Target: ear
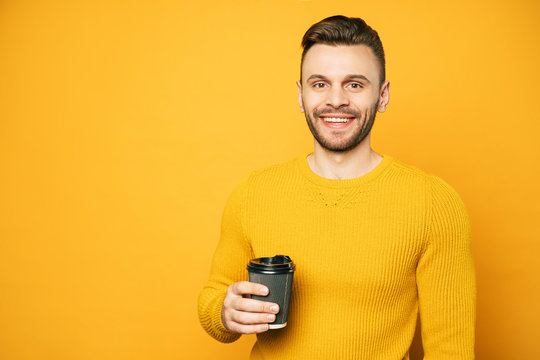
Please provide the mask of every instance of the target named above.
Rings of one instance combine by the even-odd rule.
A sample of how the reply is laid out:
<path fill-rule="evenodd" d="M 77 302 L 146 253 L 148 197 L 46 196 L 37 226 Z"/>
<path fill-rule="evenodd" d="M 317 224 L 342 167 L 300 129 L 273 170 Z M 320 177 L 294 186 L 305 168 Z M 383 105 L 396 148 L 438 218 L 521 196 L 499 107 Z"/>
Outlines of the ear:
<path fill-rule="evenodd" d="M 380 100 L 379 105 L 377 110 L 382 113 L 383 111 L 384 113 L 388 105 L 389 99 L 390 88 L 390 84 L 389 81 L 385 81 L 381 87 L 380 96 Z"/>
<path fill-rule="evenodd" d="M 298 80 L 296 81 L 298 92 L 298 100 L 300 108 L 300 112 L 304 113 L 304 108 L 302 98 L 302 86 L 300 81 Z"/>

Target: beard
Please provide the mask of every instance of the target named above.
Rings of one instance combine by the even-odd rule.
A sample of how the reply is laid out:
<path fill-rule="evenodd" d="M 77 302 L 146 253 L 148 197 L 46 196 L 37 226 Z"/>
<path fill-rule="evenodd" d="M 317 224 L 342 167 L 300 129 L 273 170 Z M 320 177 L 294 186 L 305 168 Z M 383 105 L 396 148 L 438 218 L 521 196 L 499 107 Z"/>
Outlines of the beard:
<path fill-rule="evenodd" d="M 333 142 L 331 139 L 323 137 L 318 130 L 312 117 L 306 112 L 304 112 L 308 126 L 315 140 L 326 150 L 334 152 L 346 152 L 353 149 L 365 139 L 370 132 L 375 121 L 376 113 L 380 100 L 379 98 L 372 108 L 370 108 L 365 112 L 362 118 L 362 114 L 347 107 L 341 108 L 337 110 L 332 108 L 325 108 L 313 111 L 313 117 L 318 120 L 320 114 L 327 113 L 338 113 L 350 115 L 355 117 L 354 121 L 358 122 L 361 124 L 348 139 L 340 142 Z"/>

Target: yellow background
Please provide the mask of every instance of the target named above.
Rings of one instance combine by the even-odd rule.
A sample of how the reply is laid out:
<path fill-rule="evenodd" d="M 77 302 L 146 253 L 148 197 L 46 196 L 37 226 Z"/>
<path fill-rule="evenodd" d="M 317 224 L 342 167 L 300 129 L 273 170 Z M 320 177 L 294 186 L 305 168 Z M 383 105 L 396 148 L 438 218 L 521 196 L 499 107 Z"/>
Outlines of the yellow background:
<path fill-rule="evenodd" d="M 255 336 L 246 336 L 232 345 L 223 345 L 210 338 L 200 327 L 196 313 L 197 297 L 208 276 L 211 257 L 218 240 L 221 211 L 232 188 L 247 172 L 290 159 L 312 148 L 312 137 L 298 108 L 295 81 L 299 77 L 300 38 L 311 24 L 333 14 L 363 17 L 380 34 L 387 57 L 387 77 L 391 84 L 389 109 L 377 117 L 372 136 L 374 149 L 441 176 L 461 194 L 471 215 L 478 288 L 477 358 L 481 359 L 540 359 L 539 170 L 540 2 L 531 0 L 493 1 L 268 1 L 24 1 L 0 2 L 0 358 L 4 360 L 44 359 L 246 359 Z"/>

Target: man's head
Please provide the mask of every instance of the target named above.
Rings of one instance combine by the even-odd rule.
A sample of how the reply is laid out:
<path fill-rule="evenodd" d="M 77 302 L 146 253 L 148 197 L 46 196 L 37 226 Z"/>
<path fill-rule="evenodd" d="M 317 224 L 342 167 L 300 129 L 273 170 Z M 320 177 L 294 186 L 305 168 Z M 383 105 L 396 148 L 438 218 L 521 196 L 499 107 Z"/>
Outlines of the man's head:
<path fill-rule="evenodd" d="M 385 64 L 383 47 L 376 32 L 361 19 L 341 16 L 333 16 L 311 26 L 304 36 L 302 42 L 304 48 L 302 56 L 300 81 L 297 82 L 301 109 L 305 114 L 308 125 L 317 142 L 325 149 L 337 152 L 344 152 L 353 149 L 369 135 L 377 111 L 384 112 L 388 102 L 389 84 L 385 79 Z"/>

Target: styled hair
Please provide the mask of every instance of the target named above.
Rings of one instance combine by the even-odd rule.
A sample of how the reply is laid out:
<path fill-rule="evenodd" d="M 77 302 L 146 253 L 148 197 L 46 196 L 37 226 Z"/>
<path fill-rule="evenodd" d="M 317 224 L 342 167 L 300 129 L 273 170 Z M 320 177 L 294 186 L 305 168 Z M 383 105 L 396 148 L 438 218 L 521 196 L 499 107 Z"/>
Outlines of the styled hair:
<path fill-rule="evenodd" d="M 368 46 L 373 52 L 379 62 L 380 87 L 385 82 L 385 57 L 382 43 L 377 32 L 373 29 L 361 18 L 348 17 L 340 15 L 336 15 L 324 19 L 317 23 L 312 25 L 303 36 L 302 43 L 303 49 L 301 63 L 301 69 L 305 55 L 312 46 L 316 44 L 337 45 L 357 45 L 362 44 Z"/>

